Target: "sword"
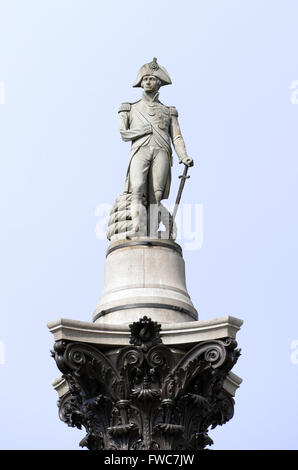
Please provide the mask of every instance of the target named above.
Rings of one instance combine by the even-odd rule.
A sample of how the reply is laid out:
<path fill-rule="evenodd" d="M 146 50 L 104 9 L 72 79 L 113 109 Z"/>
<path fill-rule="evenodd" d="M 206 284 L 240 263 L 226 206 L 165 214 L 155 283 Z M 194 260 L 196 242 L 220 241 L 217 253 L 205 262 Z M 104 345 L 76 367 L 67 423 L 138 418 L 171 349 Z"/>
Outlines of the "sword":
<path fill-rule="evenodd" d="M 187 174 L 189 166 L 185 165 L 183 174 L 178 177 L 181 179 L 179 188 L 175 203 L 175 205 L 173 213 L 171 220 L 169 231 L 169 239 L 171 238 L 172 232 L 173 231 L 174 223 L 178 208 L 181 198 L 183 189 L 185 184 L 186 179 L 190 178 L 189 174 L 188 176 Z"/>

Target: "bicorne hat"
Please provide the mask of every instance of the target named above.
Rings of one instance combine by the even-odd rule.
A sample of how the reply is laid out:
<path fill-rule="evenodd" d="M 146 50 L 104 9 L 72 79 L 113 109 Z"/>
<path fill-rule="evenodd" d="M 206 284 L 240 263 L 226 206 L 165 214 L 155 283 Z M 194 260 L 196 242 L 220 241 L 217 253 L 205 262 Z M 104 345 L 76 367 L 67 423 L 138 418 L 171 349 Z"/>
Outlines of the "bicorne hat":
<path fill-rule="evenodd" d="M 157 58 L 154 57 L 152 61 L 152 62 L 143 65 L 140 69 L 134 84 L 133 83 L 133 87 L 141 87 L 141 83 L 144 76 L 147 75 L 152 75 L 160 79 L 161 83 L 161 86 L 172 84 L 171 78 L 165 68 L 161 66 L 157 63 Z"/>

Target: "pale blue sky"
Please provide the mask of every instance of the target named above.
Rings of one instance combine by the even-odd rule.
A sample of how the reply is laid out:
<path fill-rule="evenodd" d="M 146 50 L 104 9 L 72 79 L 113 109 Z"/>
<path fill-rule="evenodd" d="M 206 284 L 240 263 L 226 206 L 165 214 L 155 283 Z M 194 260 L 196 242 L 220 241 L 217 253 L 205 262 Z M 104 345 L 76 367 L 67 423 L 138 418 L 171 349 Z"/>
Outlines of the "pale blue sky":
<path fill-rule="evenodd" d="M 5 345 L 5 364 L 0 364 L 0 416 L 1 426 L 0 449 L 76 449 L 84 432 L 69 428 L 58 419 L 55 394 L 50 381 L 59 374 L 49 351 L 54 343 L 45 323 L 60 317 L 89 321 L 103 287 L 103 266 L 107 242 L 97 240 L 94 233 L 96 223 L 95 208 L 102 203 L 111 203 L 122 189 L 128 161 L 129 147 L 119 137 L 117 110 L 122 101 L 136 101 L 141 91 L 131 87 L 140 66 L 154 57 L 169 71 L 174 85 L 161 89 L 161 102 L 177 106 L 188 151 L 197 163 L 185 188 L 183 201 L 204 206 L 204 242 L 200 251 L 184 251 L 188 289 L 202 320 L 229 314 L 244 319 L 244 324 L 238 338 L 243 354 L 234 370 L 244 381 L 236 396 L 235 416 L 232 421 L 210 433 L 217 449 L 298 449 L 297 425 L 298 365 L 291 363 L 291 341 L 298 339 L 297 257 L 297 148 L 298 105 L 291 104 L 291 82 L 298 79 L 298 2 L 289 0 L 155 1 L 35 0 L 1 0 L 0 5 L 0 80 L 5 86 L 5 104 L 0 104 L 1 254 L 0 340 Z M 179 167 L 176 160 L 171 198 L 175 197 Z"/>

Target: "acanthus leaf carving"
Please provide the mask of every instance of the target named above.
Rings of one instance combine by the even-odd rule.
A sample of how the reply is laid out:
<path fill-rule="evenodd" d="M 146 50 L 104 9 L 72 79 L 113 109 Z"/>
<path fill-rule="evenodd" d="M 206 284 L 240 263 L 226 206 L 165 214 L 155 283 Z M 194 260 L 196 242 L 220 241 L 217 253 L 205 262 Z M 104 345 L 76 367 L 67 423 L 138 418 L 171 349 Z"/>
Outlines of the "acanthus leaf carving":
<path fill-rule="evenodd" d="M 80 444 L 90 449 L 119 449 L 123 450 L 136 449 L 150 450 L 155 449 L 173 450 L 186 449 L 201 449 L 212 444 L 212 440 L 208 435 L 208 429 L 223 424 L 232 418 L 234 410 L 234 400 L 223 388 L 224 380 L 239 356 L 235 340 L 226 338 L 198 343 L 189 351 L 174 350 L 158 342 L 160 328 L 155 324 L 148 329 L 156 340 L 150 341 L 150 335 L 146 337 L 146 347 L 142 344 L 122 347 L 113 355 L 107 355 L 95 347 L 84 343 L 60 341 L 55 344 L 53 355 L 68 385 L 68 391 L 58 402 L 60 418 L 70 426 L 80 428 L 85 427 L 87 434 Z M 144 320 L 134 327 L 134 335 L 143 328 Z M 150 325 L 150 319 L 146 319 L 145 325 Z"/>

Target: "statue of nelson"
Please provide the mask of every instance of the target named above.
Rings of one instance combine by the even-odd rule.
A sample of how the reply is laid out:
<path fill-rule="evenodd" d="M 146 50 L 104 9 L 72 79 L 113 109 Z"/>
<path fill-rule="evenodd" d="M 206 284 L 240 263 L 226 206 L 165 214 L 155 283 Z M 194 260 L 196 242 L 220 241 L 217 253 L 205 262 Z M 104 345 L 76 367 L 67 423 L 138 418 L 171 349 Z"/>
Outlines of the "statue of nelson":
<path fill-rule="evenodd" d="M 123 141 L 132 141 L 130 160 L 125 183 L 125 192 L 132 194 L 132 209 L 139 207 L 145 199 L 150 204 L 159 204 L 161 200 L 168 198 L 171 181 L 172 149 L 173 144 L 180 163 L 190 166 L 194 164 L 193 159 L 188 156 L 178 122 L 178 113 L 176 108 L 172 106 L 166 106 L 159 101 L 159 88 L 172 83 L 169 75 L 165 68 L 159 65 L 155 57 L 152 62 L 142 65 L 133 87 L 142 87 L 144 91 L 141 99 L 133 103 L 123 102 L 119 108 L 120 130 Z M 135 230 L 138 231 L 138 226 L 134 226 Z"/>

